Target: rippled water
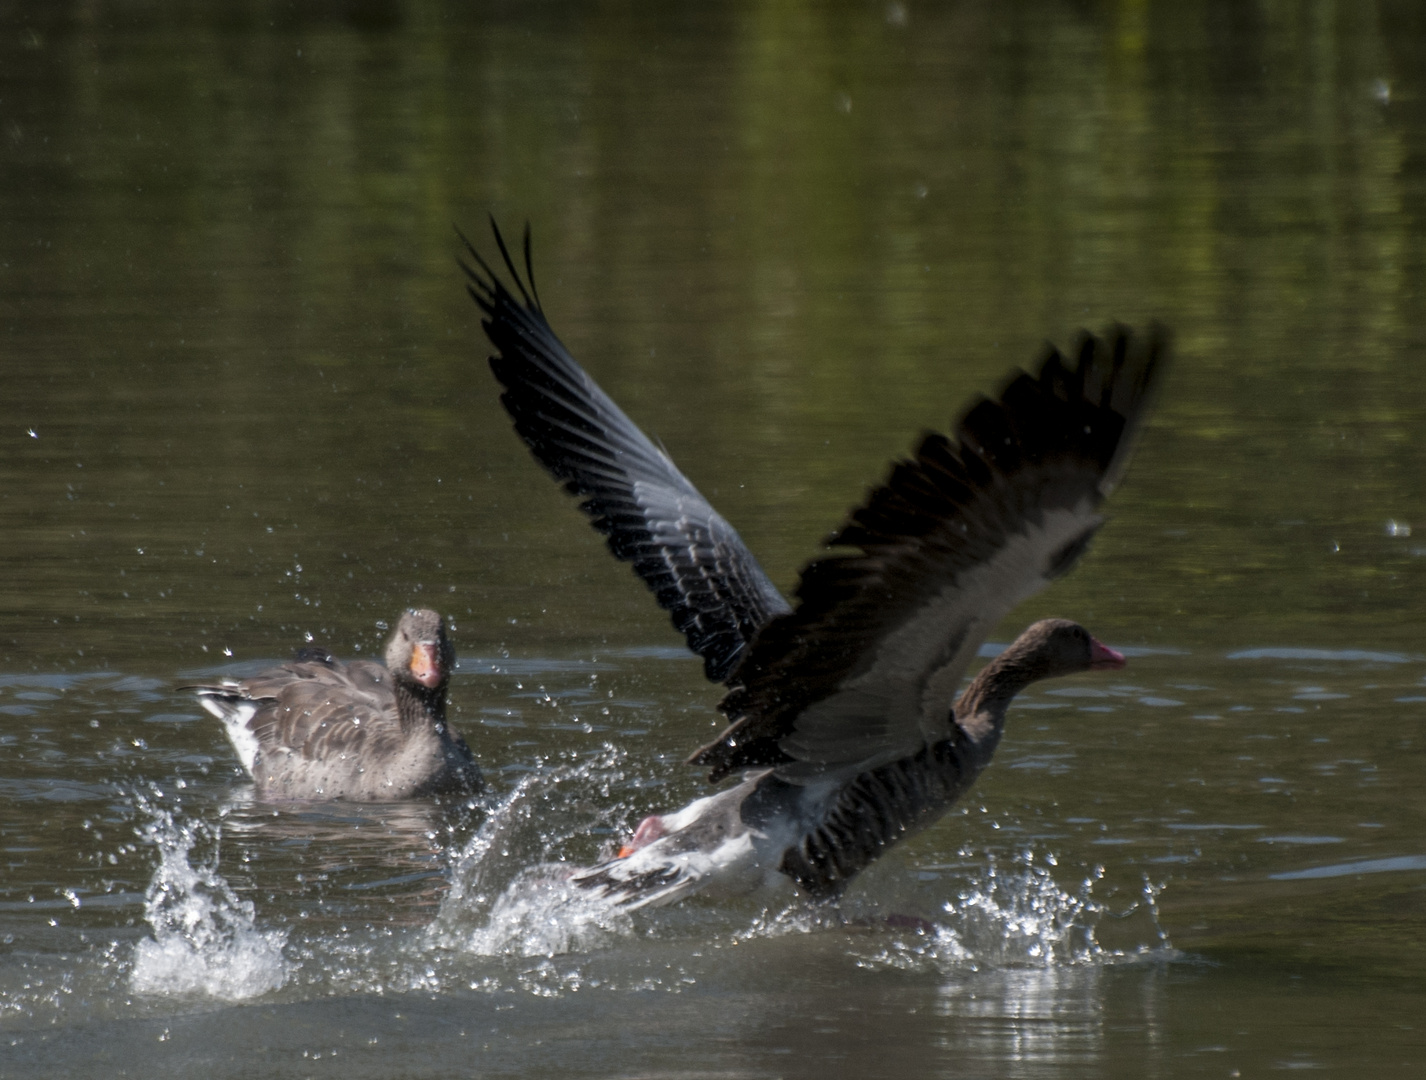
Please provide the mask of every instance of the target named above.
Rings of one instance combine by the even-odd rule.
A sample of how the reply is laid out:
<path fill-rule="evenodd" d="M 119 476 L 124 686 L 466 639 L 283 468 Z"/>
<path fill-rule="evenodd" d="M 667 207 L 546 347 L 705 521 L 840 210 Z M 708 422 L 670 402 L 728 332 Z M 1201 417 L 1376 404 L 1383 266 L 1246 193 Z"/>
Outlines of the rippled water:
<path fill-rule="evenodd" d="M 681 802 L 698 788 L 675 764 L 691 722 L 684 705 L 699 668 L 672 649 L 517 667 L 468 658 L 455 690 L 465 728 L 494 783 L 480 804 L 443 812 L 428 806 L 255 805 L 216 724 L 146 680 L 109 674 L 6 679 L 5 708 L 30 718 L 26 739 L 8 738 L 5 841 L 11 883 L 0 916 L 5 944 L 0 990 L 11 1070 L 94 1069 L 152 1051 L 176 1067 L 299 1069 L 385 1068 L 422 1045 L 415 1075 L 440 1075 L 472 1052 L 494 1073 L 601 1074 L 631 1051 L 655 1074 L 686 1075 L 689 1052 L 734 1075 L 801 1075 L 811 1065 L 760 1064 L 762 1054 L 790 1053 L 880 1070 L 886 1053 L 936 1069 L 965 1058 L 1032 1076 L 1040 1066 L 1100 1068 L 1108 1058 L 1268 1064 L 1264 1046 L 1282 1047 L 1281 1061 L 1329 1064 L 1356 1044 L 1352 1034 L 1297 1029 L 1344 1006 L 1317 981 L 1331 973 L 1409 1028 L 1412 1004 L 1393 1005 L 1392 981 L 1408 986 L 1423 956 L 1410 918 L 1419 903 L 1422 824 L 1416 771 L 1400 727 L 1420 724 L 1426 657 L 1373 652 L 1267 648 L 1220 653 L 1142 649 L 1123 674 L 1046 684 L 1020 701 L 998 761 L 963 807 L 863 877 L 838 912 L 699 901 L 629 916 L 566 885 L 567 867 L 591 861 L 649 811 Z M 1242 1015 L 1225 1026 L 1220 994 Z"/>
<path fill-rule="evenodd" d="M 1354 1077 L 1411 1075 L 1426 1056 L 1426 798 L 1422 793 L 1426 587 L 1426 22 L 1412 4 L 1244 3 L 713 5 L 660 10 L 379 3 L 0 6 L 0 888 L 0 1076 L 1245 1077 L 1300 1069 Z M 961 806 L 866 873 L 836 911 L 705 899 L 628 915 L 569 890 L 566 874 L 612 848 L 640 819 L 707 790 L 682 760 L 718 728 L 717 695 L 652 603 L 516 442 L 497 403 L 473 306 L 461 292 L 452 222 L 482 245 L 487 210 L 511 228 L 532 220 L 539 291 L 575 353 L 720 506 L 785 590 L 839 517 L 914 439 L 1079 326 L 1157 316 L 1175 328 L 1178 359 L 1103 533 L 1080 567 L 996 631 L 1001 642 L 1040 615 L 1074 616 L 1131 657 L 1129 668 L 1039 685 L 1018 700 L 997 759 Z M 452 704 L 491 788 L 468 806 L 257 803 L 220 729 L 177 685 L 275 663 L 311 636 L 343 655 L 372 655 L 399 609 L 418 602 L 447 612 L 461 658 Z"/>

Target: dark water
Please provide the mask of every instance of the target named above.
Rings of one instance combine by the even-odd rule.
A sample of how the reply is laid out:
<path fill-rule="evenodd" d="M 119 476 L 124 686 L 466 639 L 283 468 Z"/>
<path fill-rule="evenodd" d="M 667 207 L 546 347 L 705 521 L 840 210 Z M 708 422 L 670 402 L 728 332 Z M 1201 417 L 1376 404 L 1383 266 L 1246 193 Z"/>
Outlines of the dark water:
<path fill-rule="evenodd" d="M 1250 1077 L 1297 1068 L 1350 1077 L 1412 1075 L 1426 1058 L 1426 646 L 1426 17 L 1415 3 L 1026 3 L 678 6 L 0 3 L 0 1076 Z M 571 907 L 540 865 L 590 860 L 640 818 L 703 790 L 680 759 L 717 729 L 716 694 L 648 598 L 517 444 L 498 406 L 477 318 L 454 269 L 454 222 L 486 249 L 490 210 L 514 233 L 529 219 L 544 305 L 571 348 L 734 522 L 782 587 L 896 453 L 1076 327 L 1160 317 L 1176 330 L 1178 361 L 1098 545 L 1073 575 L 1016 613 L 997 638 L 1046 613 L 1075 617 L 1132 656 L 1124 673 L 1045 684 L 1022 698 L 997 761 L 964 805 L 864 876 L 839 917 L 700 901 L 628 919 Z M 283 658 L 309 634 L 341 653 L 370 655 L 402 606 L 438 605 L 457 625 L 456 717 L 492 782 L 486 802 L 449 814 L 425 806 L 277 808 L 254 803 L 220 730 L 174 685 Z"/>

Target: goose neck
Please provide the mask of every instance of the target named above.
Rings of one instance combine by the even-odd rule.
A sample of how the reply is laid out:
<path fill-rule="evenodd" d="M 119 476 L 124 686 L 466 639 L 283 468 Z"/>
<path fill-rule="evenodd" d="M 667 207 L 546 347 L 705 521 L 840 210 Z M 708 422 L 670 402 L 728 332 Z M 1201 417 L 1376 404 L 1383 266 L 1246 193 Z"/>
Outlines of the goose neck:
<path fill-rule="evenodd" d="M 1011 702 L 1018 693 L 1035 680 L 1036 676 L 1019 662 L 1019 658 L 1007 650 L 980 671 L 955 703 L 956 722 L 969 733 L 980 737 L 993 731 L 997 735 L 1003 727 L 1006 713 Z"/>
<path fill-rule="evenodd" d="M 446 700 L 446 686 L 444 682 L 430 688 L 398 678 L 393 680 L 398 713 L 403 731 L 410 731 L 425 726 L 435 726 L 438 730 L 444 728 Z"/>

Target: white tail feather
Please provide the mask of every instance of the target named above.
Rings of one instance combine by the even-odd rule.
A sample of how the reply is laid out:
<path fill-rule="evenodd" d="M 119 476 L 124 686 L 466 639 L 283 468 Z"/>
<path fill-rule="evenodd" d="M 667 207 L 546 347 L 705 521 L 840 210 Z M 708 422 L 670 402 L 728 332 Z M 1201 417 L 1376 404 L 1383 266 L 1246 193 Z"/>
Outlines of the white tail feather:
<path fill-rule="evenodd" d="M 248 727 L 249 722 L 258 710 L 257 702 L 213 689 L 202 689 L 197 692 L 198 701 L 203 708 L 223 722 L 226 734 L 248 775 L 253 775 L 259 744 L 257 737 Z"/>

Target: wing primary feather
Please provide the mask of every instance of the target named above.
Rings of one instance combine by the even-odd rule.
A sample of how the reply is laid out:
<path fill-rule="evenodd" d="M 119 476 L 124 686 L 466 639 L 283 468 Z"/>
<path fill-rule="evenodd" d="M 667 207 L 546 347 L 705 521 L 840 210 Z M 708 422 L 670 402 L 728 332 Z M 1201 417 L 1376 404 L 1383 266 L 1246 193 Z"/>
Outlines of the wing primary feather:
<path fill-rule="evenodd" d="M 516 286 L 527 309 L 540 310 L 538 304 L 534 301 L 524 285 L 511 257 L 493 213 L 490 217 L 490 222 L 496 243 L 508 271 Z"/>
<path fill-rule="evenodd" d="M 532 231 L 530 222 L 527 220 L 525 224 L 523 240 L 524 259 L 527 278 L 529 285 L 530 292 L 534 299 L 535 308 L 542 310 L 542 306 L 539 300 L 533 267 L 532 250 Z"/>
<path fill-rule="evenodd" d="M 493 217 L 491 230 L 515 293 L 462 235 L 469 261 L 460 260 L 470 295 L 485 316 L 481 323 L 492 345 L 491 370 L 504 389 L 500 400 L 532 453 L 579 503 L 616 558 L 630 563 L 695 653 L 701 656 L 709 679 L 722 682 L 764 624 L 791 609 L 733 528 L 678 469 L 667 452 L 652 442 L 575 361 L 546 320 L 535 289 L 530 228 L 525 226 L 523 279 Z"/>

